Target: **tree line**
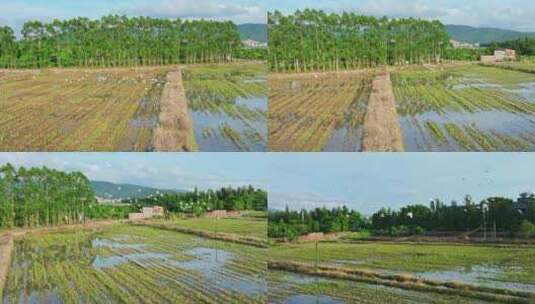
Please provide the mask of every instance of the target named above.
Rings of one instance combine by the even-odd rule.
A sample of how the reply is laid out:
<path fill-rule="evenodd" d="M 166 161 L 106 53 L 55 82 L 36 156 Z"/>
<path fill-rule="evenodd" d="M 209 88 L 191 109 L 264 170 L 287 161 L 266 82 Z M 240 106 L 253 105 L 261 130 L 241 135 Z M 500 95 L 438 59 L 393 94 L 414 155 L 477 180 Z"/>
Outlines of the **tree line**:
<path fill-rule="evenodd" d="M 171 64 L 219 63 L 233 61 L 236 55 L 248 56 L 248 52 L 243 51 L 237 26 L 231 21 L 188 20 L 174 19 L 163 19 L 147 17 L 132 17 L 109 15 L 97 20 L 80 17 L 68 20 L 55 20 L 49 23 L 43 23 L 39 21 L 28 21 L 22 27 L 20 39 L 16 39 L 13 29 L 6 26 L 0 27 L 0 68 L 86 67 L 106 67 Z"/>
<path fill-rule="evenodd" d="M 252 186 L 245 186 L 243 187 L 226 187 L 216 190 L 200 190 L 196 189 L 188 192 L 170 193 L 163 193 L 151 195 L 145 198 L 124 200 L 123 202 L 139 208 L 146 206 L 160 205 L 170 212 L 181 213 L 192 213 L 197 215 L 201 215 L 206 212 L 214 210 L 220 210 L 235 211 L 246 210 L 267 211 L 267 192 L 261 189 L 258 189 Z"/>
<path fill-rule="evenodd" d="M 430 21 L 412 18 L 400 19 L 377 18 L 372 16 L 364 16 L 350 12 L 328 14 L 320 10 L 307 9 L 303 11 L 298 10 L 294 14 L 284 15 L 277 11 L 268 13 L 269 43 L 269 51 L 268 60 L 271 69 L 275 71 L 292 71 L 303 72 L 317 70 L 330 70 L 351 69 L 384 65 L 396 65 L 430 63 L 437 63 L 447 54 L 446 50 L 450 47 L 449 38 L 445 26 L 438 21 Z"/>
<path fill-rule="evenodd" d="M 8 164 L 0 167 L 0 228 L 25 227 L 47 226 L 54 225 L 81 223 L 86 221 L 86 211 L 95 200 L 89 180 L 80 172 L 67 173 L 47 168 L 28 168 L 21 167 L 17 169 Z"/>
<path fill-rule="evenodd" d="M 516 201 L 508 198 L 500 197 L 491 197 L 476 203 L 470 196 L 466 196 L 462 203 L 452 201 L 449 205 L 437 199 L 430 202 L 429 206 L 419 204 L 407 205 L 398 210 L 383 208 L 376 212 L 371 217 L 365 217 L 357 211 L 349 209 L 345 206 L 331 209 L 323 208 L 318 208 L 311 211 L 304 210 L 298 211 L 292 211 L 287 208 L 282 211 L 270 210 L 268 216 L 269 221 L 268 232 L 269 237 L 294 239 L 301 235 L 316 232 L 342 232 L 349 231 L 356 232 L 365 230 L 377 235 L 387 235 L 394 236 L 412 234 L 422 234 L 428 232 L 447 232 L 460 233 L 473 231 L 483 227 L 489 231 L 495 227 L 497 231 L 509 234 L 525 236 L 535 236 L 535 195 L 522 193 Z"/>

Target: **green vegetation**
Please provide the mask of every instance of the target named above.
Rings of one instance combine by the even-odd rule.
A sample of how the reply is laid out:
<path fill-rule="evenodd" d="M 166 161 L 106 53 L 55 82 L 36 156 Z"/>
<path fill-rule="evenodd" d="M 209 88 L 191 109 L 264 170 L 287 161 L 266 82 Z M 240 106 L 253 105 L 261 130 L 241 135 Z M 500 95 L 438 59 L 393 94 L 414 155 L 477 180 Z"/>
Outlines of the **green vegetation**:
<path fill-rule="evenodd" d="M 445 27 L 438 21 L 430 21 L 414 19 L 392 19 L 363 16 L 352 13 L 334 14 L 328 14 L 322 11 L 306 9 L 287 16 L 277 11 L 268 13 L 269 40 L 269 66 L 272 71 L 293 71 L 302 72 L 318 70 L 338 70 L 389 65 L 432 63 L 436 63 L 440 61 L 449 45 L 449 39 Z"/>
<path fill-rule="evenodd" d="M 363 73 L 346 73 L 334 74 L 328 73 L 320 75 L 312 74 L 306 76 L 286 77 L 286 75 L 272 76 L 270 80 L 269 113 L 269 151 L 308 151 L 318 152 L 324 150 L 335 132 L 340 129 L 347 130 L 346 136 L 336 143 L 338 150 L 357 151 L 359 146 L 355 142 L 361 143 L 358 131 L 363 125 L 372 85 L 373 73 L 361 72 Z"/>
<path fill-rule="evenodd" d="M 287 207 L 285 211 L 269 211 L 268 218 L 269 222 L 268 227 L 268 236 L 274 238 L 286 238 L 293 240 L 302 235 L 315 232 L 333 232 L 358 231 L 365 227 L 366 223 L 365 218 L 359 213 L 344 206 L 341 208 L 334 208 L 330 210 L 325 208 L 317 208 L 311 211 L 303 210 L 299 212 L 295 211 L 290 211 Z"/>
<path fill-rule="evenodd" d="M 162 206 L 168 211 L 172 213 L 187 213 L 199 215 L 212 210 L 252 210 L 263 211 L 267 210 L 267 192 L 261 189 L 254 188 L 252 185 L 245 187 L 225 187 L 218 190 L 208 190 L 200 191 L 196 189 L 193 191 L 178 193 L 160 193 L 156 195 L 140 199 L 123 200 L 124 203 L 131 204 L 138 207 L 158 205 Z"/>
<path fill-rule="evenodd" d="M 308 243 L 271 246 L 269 253 L 270 260 L 279 261 L 287 261 L 304 262 L 312 264 L 318 260 L 321 264 L 331 265 L 335 264 L 342 267 L 373 270 L 389 273 L 410 273 L 415 274 L 429 272 L 461 271 L 479 266 L 498 267 L 501 271 L 498 276 L 490 279 L 497 282 L 502 282 L 535 284 L 535 266 L 531 258 L 535 252 L 535 247 L 524 247 L 516 245 L 502 246 L 464 245 L 430 244 L 418 244 L 414 243 L 402 244 L 373 242 L 355 243 L 333 242 L 319 242 L 318 247 L 318 255 L 316 256 L 315 243 Z M 446 273 L 443 280 L 449 280 Z"/>
<path fill-rule="evenodd" d="M 528 116 L 535 114 L 535 107 L 530 97 L 528 84 L 535 82 L 535 75 L 517 71 L 479 65 L 463 65 L 454 67 L 418 68 L 411 68 L 399 70 L 392 73 L 392 78 L 398 113 L 404 123 L 405 133 L 414 137 L 404 139 L 411 144 L 408 149 L 412 151 L 433 150 L 426 145 L 442 150 L 447 149 L 458 151 L 531 151 L 535 143 L 534 139 L 527 130 L 530 130 L 531 122 Z M 487 118 L 497 120 L 493 126 L 488 126 L 482 122 Z M 420 146 L 416 147 L 410 141 L 420 141 Z M 507 121 L 515 121 L 515 124 L 506 124 Z"/>
<path fill-rule="evenodd" d="M 203 20 L 158 19 L 147 17 L 135 17 L 117 16 L 109 15 L 96 20 L 81 17 L 64 21 L 56 20 L 50 23 L 42 23 L 38 21 L 28 21 L 23 26 L 20 40 L 16 40 L 13 30 L 8 27 L 0 27 L 0 67 L 18 68 L 69 67 L 75 66 L 92 67 L 108 67 L 188 63 L 231 62 L 241 47 L 237 26 L 229 21 L 222 22 Z"/>
<path fill-rule="evenodd" d="M 189 67 L 184 70 L 184 82 L 189 110 L 192 116 L 196 137 L 201 149 L 205 151 L 264 151 L 267 139 L 267 95 L 266 72 L 265 65 L 257 63 L 248 63 L 232 65 L 210 65 Z"/>
<path fill-rule="evenodd" d="M 236 218 L 222 218 L 218 219 L 210 217 L 190 218 L 175 218 L 171 220 L 160 220 L 159 222 L 168 225 L 196 230 L 202 230 L 211 233 L 230 233 L 262 239 L 266 239 L 267 222 L 267 218 L 258 218 L 248 217 L 246 213 L 242 217 Z"/>
<path fill-rule="evenodd" d="M 268 237 L 273 238 L 285 238 L 294 241 L 298 236 L 316 232 L 354 232 L 371 231 L 376 235 L 388 235 L 393 237 L 423 234 L 428 231 L 433 232 L 439 231 L 457 233 L 478 229 L 490 231 L 490 223 L 494 224 L 497 232 L 503 233 L 508 237 L 514 236 L 518 237 L 533 236 L 530 226 L 525 223 L 535 223 L 535 196 L 523 192 L 516 201 L 508 198 L 498 197 L 490 197 L 479 202 L 474 202 L 470 196 L 466 196 L 462 205 L 453 200 L 449 206 L 438 199 L 431 201 L 429 207 L 419 204 L 408 205 L 397 211 L 387 208 L 383 208 L 376 212 L 371 217 L 366 218 L 357 211 L 349 209 L 345 206 L 331 209 L 319 208 L 309 211 L 305 210 L 293 211 L 287 208 L 283 211 L 269 210 L 268 219 Z"/>
<path fill-rule="evenodd" d="M 4 228 L 45 226 L 54 225 L 80 223 L 85 222 L 87 209 L 96 201 L 89 181 L 81 172 L 66 173 L 46 168 L 33 168 L 27 169 L 23 167 L 17 169 L 9 164 L 0 167 L 0 227 Z"/>
<path fill-rule="evenodd" d="M 111 228 L 101 231 L 82 231 L 47 234 L 33 234 L 18 242 L 3 298 L 3 303 L 17 303 L 27 298 L 39 302 L 53 299 L 65 303 L 89 302 L 128 303 L 190 303 L 194 302 L 211 303 L 264 303 L 266 299 L 264 282 L 257 276 L 265 272 L 264 249 L 237 244 L 199 238 L 194 236 L 145 227 L 122 225 L 116 225 Z"/>
<path fill-rule="evenodd" d="M 285 300 L 292 299 L 298 295 L 306 295 L 309 301 L 321 301 L 328 298 L 349 303 L 361 303 L 366 304 L 377 303 L 381 304 L 400 303 L 408 304 L 421 303 L 431 303 L 438 304 L 455 303 L 462 304 L 474 303 L 471 299 L 458 296 L 451 296 L 438 293 L 422 292 L 412 291 L 383 286 L 380 288 L 375 285 L 345 280 L 311 276 L 280 271 L 270 269 L 268 273 L 269 298 L 272 303 L 285 303 Z"/>

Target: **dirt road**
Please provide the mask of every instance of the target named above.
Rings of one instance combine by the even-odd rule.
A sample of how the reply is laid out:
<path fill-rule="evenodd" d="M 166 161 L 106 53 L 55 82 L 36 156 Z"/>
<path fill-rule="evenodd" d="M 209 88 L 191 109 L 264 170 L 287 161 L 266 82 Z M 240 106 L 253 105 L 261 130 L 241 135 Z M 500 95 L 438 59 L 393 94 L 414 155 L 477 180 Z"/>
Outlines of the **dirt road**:
<path fill-rule="evenodd" d="M 3 292 L 11 263 L 12 256 L 14 243 L 12 233 L 7 233 L 0 236 L 0 300 L 3 296 Z"/>
<path fill-rule="evenodd" d="M 403 138 L 395 105 L 395 99 L 389 73 L 385 72 L 380 74 L 374 79 L 372 92 L 369 101 L 363 128 L 363 141 L 362 146 L 363 152 L 404 152 Z"/>
<path fill-rule="evenodd" d="M 188 106 L 182 79 L 182 75 L 181 70 L 174 72 L 170 72 L 167 76 L 167 82 L 163 90 L 160 102 L 160 107 L 159 124 L 156 130 L 154 142 L 156 151 L 173 152 L 171 151 L 194 151 L 198 149 L 194 138 L 192 121 L 188 111 Z"/>

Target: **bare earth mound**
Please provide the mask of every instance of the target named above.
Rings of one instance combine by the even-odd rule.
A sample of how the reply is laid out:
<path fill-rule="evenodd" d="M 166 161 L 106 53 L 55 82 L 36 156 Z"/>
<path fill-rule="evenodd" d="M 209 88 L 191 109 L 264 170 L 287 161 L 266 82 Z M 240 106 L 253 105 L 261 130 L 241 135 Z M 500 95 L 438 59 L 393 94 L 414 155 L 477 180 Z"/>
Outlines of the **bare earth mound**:
<path fill-rule="evenodd" d="M 188 107 L 182 80 L 182 74 L 180 70 L 176 72 L 170 72 L 167 76 L 167 82 L 163 90 L 160 102 L 160 107 L 159 124 L 156 130 L 154 143 L 156 151 L 191 151 L 196 150 L 196 146 L 193 134 L 192 122 L 188 112 Z"/>
<path fill-rule="evenodd" d="M 386 74 L 377 76 L 373 82 L 373 89 L 369 100 L 367 112 L 364 123 L 364 131 L 362 149 L 365 152 L 369 151 L 380 152 L 400 152 L 404 151 L 402 134 L 395 105 L 395 100 L 390 76 L 387 72 Z"/>

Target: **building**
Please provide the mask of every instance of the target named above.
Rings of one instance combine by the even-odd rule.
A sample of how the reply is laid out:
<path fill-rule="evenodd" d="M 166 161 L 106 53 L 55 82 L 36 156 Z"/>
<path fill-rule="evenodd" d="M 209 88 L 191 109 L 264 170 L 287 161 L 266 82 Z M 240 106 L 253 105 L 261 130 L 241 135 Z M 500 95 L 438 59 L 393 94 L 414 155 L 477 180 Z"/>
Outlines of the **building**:
<path fill-rule="evenodd" d="M 130 213 L 129 216 L 129 220 L 133 220 L 150 219 L 156 217 L 162 217 L 165 215 L 165 211 L 163 207 L 159 206 L 154 206 L 150 207 L 143 207 L 141 213 Z"/>
<path fill-rule="evenodd" d="M 494 55 L 486 56 L 482 56 L 481 58 L 481 62 L 486 63 L 493 63 L 509 61 L 514 61 L 517 59 L 516 55 L 516 51 L 512 49 L 497 49 L 494 51 Z"/>
<path fill-rule="evenodd" d="M 245 47 L 252 48 L 267 48 L 268 44 L 263 42 L 260 42 L 255 40 L 247 39 L 248 40 L 243 40 L 242 43 Z"/>

